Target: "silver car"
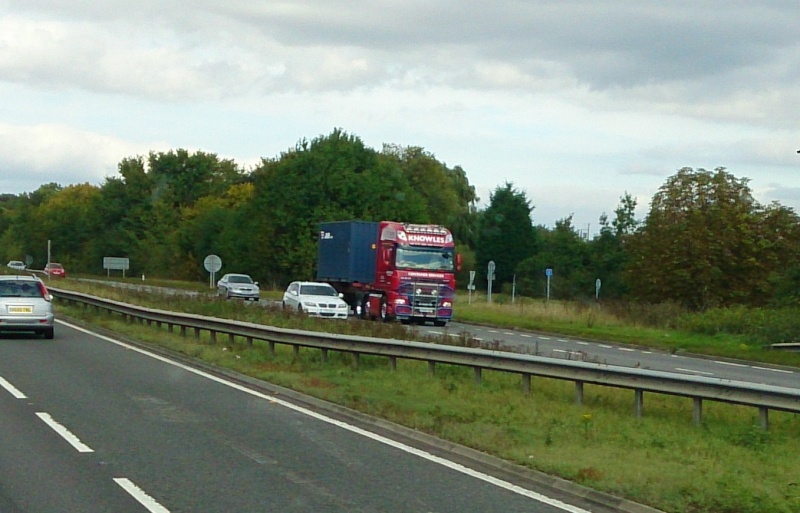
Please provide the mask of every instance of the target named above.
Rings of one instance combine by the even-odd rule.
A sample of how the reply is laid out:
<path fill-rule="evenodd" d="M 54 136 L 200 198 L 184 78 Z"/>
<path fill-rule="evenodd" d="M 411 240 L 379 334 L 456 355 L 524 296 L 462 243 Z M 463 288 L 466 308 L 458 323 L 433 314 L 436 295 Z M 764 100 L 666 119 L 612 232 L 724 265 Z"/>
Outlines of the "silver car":
<path fill-rule="evenodd" d="M 44 284 L 39 278 L 33 276 L 13 275 L 0 275 L 0 332 L 31 332 L 41 335 L 46 339 L 52 339 L 54 335 L 54 310 L 51 297 Z"/>
<path fill-rule="evenodd" d="M 217 283 L 217 294 L 227 299 L 234 298 L 243 298 L 248 300 L 259 301 L 260 291 L 258 282 L 254 282 L 250 276 L 246 274 L 229 273 L 224 275 Z"/>
<path fill-rule="evenodd" d="M 7 267 L 16 271 L 25 271 L 26 267 L 26 265 L 21 261 L 13 260 L 8 262 Z"/>
<path fill-rule="evenodd" d="M 285 309 L 292 309 L 313 316 L 342 319 L 348 319 L 349 307 L 342 297 L 330 284 L 319 282 L 304 282 L 298 281 L 290 284 L 284 294 L 282 304 Z"/>

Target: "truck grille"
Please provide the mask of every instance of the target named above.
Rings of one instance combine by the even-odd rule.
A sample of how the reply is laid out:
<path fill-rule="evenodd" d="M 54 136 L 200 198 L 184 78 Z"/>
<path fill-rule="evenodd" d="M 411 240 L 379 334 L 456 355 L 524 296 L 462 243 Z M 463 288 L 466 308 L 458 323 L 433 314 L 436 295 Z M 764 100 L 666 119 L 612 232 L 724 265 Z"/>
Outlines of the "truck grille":
<path fill-rule="evenodd" d="M 407 297 L 409 304 L 415 309 L 436 309 L 441 298 L 451 298 L 454 294 L 454 290 L 450 287 L 444 284 L 427 282 L 405 282 L 399 287 L 398 292 Z"/>

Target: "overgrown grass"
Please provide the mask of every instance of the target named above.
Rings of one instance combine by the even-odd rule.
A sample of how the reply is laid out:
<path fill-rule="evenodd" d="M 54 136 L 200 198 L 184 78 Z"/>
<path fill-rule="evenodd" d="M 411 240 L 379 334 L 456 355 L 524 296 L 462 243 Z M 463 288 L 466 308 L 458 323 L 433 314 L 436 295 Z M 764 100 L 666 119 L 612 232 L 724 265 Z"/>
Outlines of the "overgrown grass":
<path fill-rule="evenodd" d="M 691 424 L 691 400 L 649 394 L 644 419 L 633 417 L 631 392 L 587 385 L 582 407 L 575 404 L 573 384 L 540 378 L 533 380 L 533 395 L 522 395 L 519 377 L 497 372 L 485 372 L 481 385 L 475 385 L 471 369 L 440 364 L 432 377 L 425 363 L 399 360 L 396 372 L 391 372 L 385 358 L 361 356 L 357 370 L 348 354 L 330 353 L 326 362 L 318 351 L 303 348 L 296 355 L 290 347 L 278 345 L 272 355 L 266 343 L 255 341 L 252 347 L 237 339 L 234 344 L 212 344 L 207 334 L 185 338 L 158 328 L 123 322 L 122 318 L 77 307 L 59 306 L 59 312 L 152 344 L 159 345 L 217 365 L 327 400 L 471 447 L 536 470 L 542 471 L 670 512 L 715 513 L 787 513 L 800 511 L 800 494 L 797 489 L 797 472 L 800 467 L 800 455 L 796 449 L 800 423 L 796 415 L 772 413 L 769 433 L 759 429 L 756 410 L 714 403 L 705 404 L 703 426 Z"/>

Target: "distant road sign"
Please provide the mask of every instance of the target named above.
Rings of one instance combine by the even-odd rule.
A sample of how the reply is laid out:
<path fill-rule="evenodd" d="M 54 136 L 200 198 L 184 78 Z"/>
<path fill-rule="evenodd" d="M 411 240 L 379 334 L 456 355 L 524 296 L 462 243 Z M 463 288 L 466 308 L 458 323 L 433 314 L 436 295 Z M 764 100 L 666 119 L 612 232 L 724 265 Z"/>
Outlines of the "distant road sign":
<path fill-rule="evenodd" d="M 551 268 L 547 268 L 545 271 L 546 276 L 548 277 L 552 277 L 553 275 L 553 269 Z"/>
<path fill-rule="evenodd" d="M 204 267 L 207 271 L 211 273 L 215 273 L 221 269 L 222 265 L 222 261 L 220 257 L 216 255 L 212 254 L 205 257 L 204 262 Z"/>
<path fill-rule="evenodd" d="M 129 258 L 117 257 L 103 257 L 103 268 L 109 270 L 129 270 Z"/>

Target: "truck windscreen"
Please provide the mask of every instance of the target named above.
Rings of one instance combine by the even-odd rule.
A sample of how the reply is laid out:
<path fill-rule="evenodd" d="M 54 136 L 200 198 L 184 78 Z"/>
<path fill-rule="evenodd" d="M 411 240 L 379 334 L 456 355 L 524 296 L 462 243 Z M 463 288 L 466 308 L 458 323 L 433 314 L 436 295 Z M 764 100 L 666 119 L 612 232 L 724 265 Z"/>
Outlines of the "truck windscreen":
<path fill-rule="evenodd" d="M 397 268 L 439 271 L 453 271 L 454 267 L 453 250 L 448 248 L 413 248 L 406 246 L 398 246 L 396 253 L 396 259 L 395 264 Z"/>

